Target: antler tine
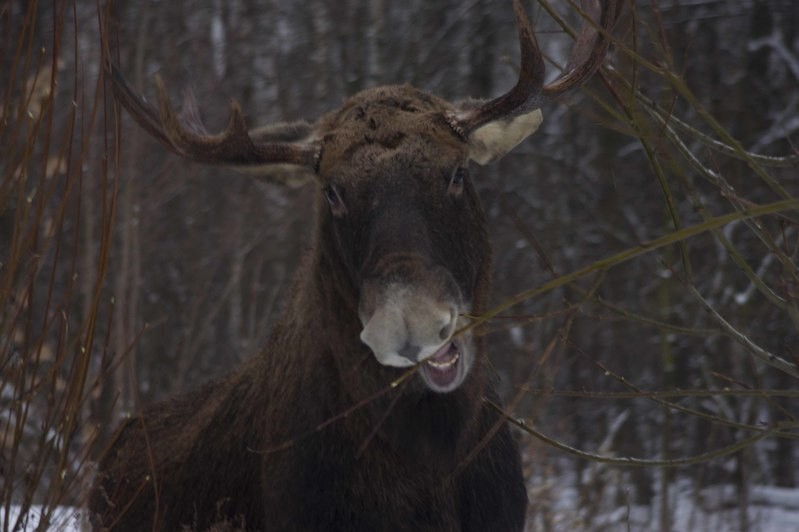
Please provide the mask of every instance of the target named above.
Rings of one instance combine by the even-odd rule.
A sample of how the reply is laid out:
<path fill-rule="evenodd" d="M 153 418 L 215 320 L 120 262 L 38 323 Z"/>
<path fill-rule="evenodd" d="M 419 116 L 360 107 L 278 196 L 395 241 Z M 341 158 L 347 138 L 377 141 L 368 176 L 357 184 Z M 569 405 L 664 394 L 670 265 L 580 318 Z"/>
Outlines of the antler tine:
<path fill-rule="evenodd" d="M 130 114 L 143 129 L 164 145 L 172 150 L 175 150 L 168 138 L 164 133 L 158 114 L 152 107 L 146 104 L 140 96 L 135 93 L 115 65 L 109 63 L 106 67 L 106 73 L 112 83 L 111 86 L 116 99 Z"/>
<path fill-rule="evenodd" d="M 508 93 L 474 107 L 457 117 L 455 127 L 457 131 L 465 136 L 489 122 L 510 118 L 528 113 L 541 107 L 548 99 L 563 93 L 585 82 L 599 67 L 606 53 L 609 43 L 608 33 L 618 17 L 617 0 L 603 0 L 600 22 L 603 31 L 599 33 L 591 23 L 584 24 L 563 74 L 553 82 L 545 86 L 543 85 L 545 66 L 536 38 L 520 0 L 514 0 L 514 10 L 518 30 L 521 55 L 521 69 L 517 83 Z M 596 10 L 597 0 L 590 0 L 592 5 L 584 10 L 589 13 Z"/>
<path fill-rule="evenodd" d="M 566 92 L 588 80 L 600 66 L 607 52 L 610 40 L 606 34 L 612 28 L 619 14 L 616 4 L 616 0 L 605 0 L 601 13 L 597 18 L 599 8 L 597 0 L 582 0 L 583 10 L 591 20 L 599 20 L 598 24 L 602 31 L 598 31 L 590 22 L 584 22 L 579 35 L 573 48 L 562 74 L 557 79 L 543 87 L 543 94 L 547 97 L 553 97 Z"/>
<path fill-rule="evenodd" d="M 540 106 L 539 98 L 542 92 L 545 66 L 535 35 L 520 0 L 514 0 L 513 5 L 517 25 L 521 58 L 521 70 L 516 84 L 508 93 L 495 99 L 489 101 L 470 111 L 464 116 L 458 117 L 458 128 L 463 135 L 467 136 L 476 129 L 500 117 L 517 115 L 536 108 Z"/>
<path fill-rule="evenodd" d="M 315 170 L 318 163 L 320 148 L 314 144 L 263 142 L 253 142 L 239 105 L 234 99 L 231 103 L 230 119 L 224 131 L 218 134 L 208 134 L 190 102 L 181 119 L 175 114 L 161 78 L 156 79 L 159 112 L 135 93 L 115 66 L 110 64 L 108 70 L 116 98 L 124 106 L 139 125 L 173 152 L 185 158 L 201 163 L 244 167 L 283 163 L 304 166 Z"/>

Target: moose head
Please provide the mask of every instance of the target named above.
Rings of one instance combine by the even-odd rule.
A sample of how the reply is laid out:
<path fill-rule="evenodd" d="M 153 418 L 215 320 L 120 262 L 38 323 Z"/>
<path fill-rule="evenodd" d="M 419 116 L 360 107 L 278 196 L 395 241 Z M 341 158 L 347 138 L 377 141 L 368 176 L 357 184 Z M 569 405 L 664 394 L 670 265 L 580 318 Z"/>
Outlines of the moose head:
<path fill-rule="evenodd" d="M 191 104 L 178 116 L 172 107 L 162 83 L 158 80 L 158 112 L 134 93 L 114 66 L 110 69 L 116 96 L 143 128 L 173 152 L 199 163 L 230 166 L 272 181 L 298 183 L 314 181 L 319 191 L 317 241 L 329 278 L 324 282 L 336 285 L 345 306 L 338 311 L 359 316 L 359 336 L 381 366 L 399 368 L 419 365 L 422 381 L 431 391 L 450 392 L 463 383 L 475 362 L 476 350 L 470 333 L 455 335 L 485 303 L 491 251 L 486 236 L 486 220 L 468 173 L 469 161 L 484 165 L 500 158 L 540 127 L 542 105 L 586 81 L 602 63 L 608 44 L 606 32 L 616 18 L 615 2 L 606 2 L 598 23 L 600 30 L 586 23 L 561 74 L 554 82 L 544 84 L 545 64 L 520 0 L 513 0 L 522 58 L 517 84 L 507 93 L 489 101 L 469 100 L 453 104 L 409 86 L 382 86 L 361 92 L 313 124 L 302 122 L 249 129 L 237 102 L 232 102 L 228 126 L 221 134 L 208 134 Z M 585 11 L 596 11 L 595 1 Z"/>

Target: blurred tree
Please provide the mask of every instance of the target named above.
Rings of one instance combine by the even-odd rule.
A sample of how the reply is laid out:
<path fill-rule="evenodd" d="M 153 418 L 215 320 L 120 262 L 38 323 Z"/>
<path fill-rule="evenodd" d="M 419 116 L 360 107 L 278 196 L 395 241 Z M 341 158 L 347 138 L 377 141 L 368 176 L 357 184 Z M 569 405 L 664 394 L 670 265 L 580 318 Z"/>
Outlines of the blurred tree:
<path fill-rule="evenodd" d="M 794 0 L 629 1 L 617 33 L 623 44 L 613 54 L 615 69 L 572 96 L 547 107 L 541 131 L 496 165 L 473 170 L 490 221 L 495 257 L 495 303 L 684 226 L 749 206 L 798 196 L 796 145 L 799 128 L 799 8 Z M 513 414 L 577 448 L 652 459 L 695 455 L 739 441 L 754 428 L 797 422 L 797 397 L 769 397 L 768 390 L 796 389 L 796 377 L 753 358 L 752 350 L 705 310 L 712 307 L 732 328 L 768 352 L 795 364 L 799 360 L 798 277 L 799 231 L 794 213 L 734 223 L 527 299 L 489 324 L 491 352 L 505 398 L 513 398 L 521 385 L 540 391 L 525 393 Z M 112 366 L 114 374 L 93 394 L 92 415 L 107 436 L 122 414 L 211 378 L 258 351 L 281 308 L 294 269 L 307 244 L 314 190 L 267 186 L 226 170 L 198 167 L 167 154 L 122 115 L 119 167 L 107 175 L 119 188 L 108 267 L 99 290 L 114 301 L 112 318 L 97 320 L 97 337 L 108 338 L 108 350 L 96 345 L 95 372 Z M 495 96 L 515 82 L 517 47 L 510 2 L 436 0 L 323 2 L 319 0 L 115 1 L 111 4 L 113 52 L 128 80 L 153 99 L 152 76 L 161 75 L 174 101 L 190 88 L 211 132 L 224 127 L 230 97 L 240 100 L 250 125 L 316 118 L 361 88 L 405 81 L 450 99 Z M 51 131 L 69 131 L 71 101 L 89 101 L 101 63 L 95 1 L 6 3 L 0 9 L 0 95 L 5 90 L 0 128 L 0 168 L 6 177 L 0 189 L 0 262 L 8 265 L 23 206 L 15 190 L 25 131 L 20 125 L 23 96 L 34 93 L 31 77 L 11 76 L 20 60 L 13 43 L 28 20 L 36 20 L 25 39 L 52 52 L 58 104 Z M 42 203 L 42 212 L 68 249 L 78 249 L 78 268 L 63 260 L 53 271 L 53 290 L 30 293 L 31 321 L 46 322 L 48 300 L 78 293 L 67 319 L 74 330 L 96 309 L 97 279 L 106 272 L 98 258 L 109 223 L 100 136 L 93 136 L 81 164 L 80 204 Z M 571 478 L 583 491 L 582 525 L 609 505 L 662 503 L 661 512 L 670 511 L 662 491 L 674 485 L 673 478 L 652 469 L 596 469 L 593 462 L 569 457 L 524 437 L 531 459 L 552 460 L 536 466 L 532 483 L 543 487 L 551 476 Z M 677 472 L 700 488 L 719 482 L 737 482 L 745 503 L 747 486 L 756 483 L 795 487 L 798 476 L 794 425 L 779 438 L 765 440 L 745 452 Z M 527 3 L 552 72 L 564 63 L 572 41 L 546 12 L 544 0 Z M 7 371 L 20 305 L 10 294 L 32 270 L 4 269 L 0 337 Z M 641 390 L 763 390 L 762 395 L 693 394 L 665 399 L 601 395 Z M 23 192 L 74 171 L 30 164 Z M 569 25 L 580 26 L 579 15 L 557 2 Z M 667 126 L 649 113 L 656 103 L 671 121 Z M 535 514 L 541 526 L 557 518 L 550 509 Z M 726 130 L 742 149 L 722 148 L 700 135 L 731 145 Z M 611 487 L 621 483 L 631 487 L 627 502 Z M 742 150 L 782 159 L 745 158 Z M 61 31 L 52 30 L 61 19 L 72 21 Z M 665 70 L 646 68 L 641 58 Z"/>

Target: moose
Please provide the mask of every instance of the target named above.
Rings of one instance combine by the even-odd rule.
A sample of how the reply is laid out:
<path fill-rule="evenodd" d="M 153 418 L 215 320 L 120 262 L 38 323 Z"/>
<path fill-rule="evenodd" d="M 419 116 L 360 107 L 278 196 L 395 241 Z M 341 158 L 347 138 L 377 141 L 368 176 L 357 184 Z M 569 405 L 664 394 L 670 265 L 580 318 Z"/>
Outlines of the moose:
<path fill-rule="evenodd" d="M 585 2 L 586 20 L 561 75 L 546 85 L 544 60 L 520 0 L 513 1 L 521 53 L 519 80 L 510 91 L 494 99 L 451 103 L 407 85 L 374 87 L 358 93 L 314 123 L 298 122 L 248 129 L 238 104 L 233 100 L 228 126 L 221 134 L 209 134 L 192 108 L 176 114 L 159 79 L 157 110 L 133 91 L 113 64 L 106 68 L 117 100 L 145 130 L 172 152 L 195 162 L 232 167 L 278 182 L 316 182 L 316 226 L 311 246 L 299 268 L 285 310 L 262 350 L 229 374 L 187 394 L 154 405 L 123 423 L 115 440 L 100 461 L 89 504 L 95 530 L 172 530 L 385 531 L 520 531 L 524 528 L 527 498 L 519 450 L 505 418 L 490 404 L 497 402 L 483 339 L 469 327 L 470 318 L 487 309 L 491 272 L 491 255 L 486 218 L 467 169 L 470 161 L 483 165 L 503 156 L 539 128 L 542 105 L 587 81 L 603 62 L 619 7 L 614 0 Z"/>

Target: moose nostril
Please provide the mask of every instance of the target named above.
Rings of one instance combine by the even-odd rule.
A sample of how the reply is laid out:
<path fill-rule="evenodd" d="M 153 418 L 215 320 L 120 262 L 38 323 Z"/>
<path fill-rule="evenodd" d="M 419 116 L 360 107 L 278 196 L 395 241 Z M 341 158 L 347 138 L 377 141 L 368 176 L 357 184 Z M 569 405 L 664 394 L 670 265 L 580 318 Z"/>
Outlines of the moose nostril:
<path fill-rule="evenodd" d="M 398 350 L 398 355 L 410 361 L 418 361 L 418 357 L 417 357 L 419 349 L 411 344 L 406 344 Z"/>
<path fill-rule="evenodd" d="M 440 340 L 445 340 L 449 338 L 454 331 L 456 323 L 457 314 L 453 313 L 452 312 L 450 321 L 446 325 L 440 329 L 439 334 Z"/>

